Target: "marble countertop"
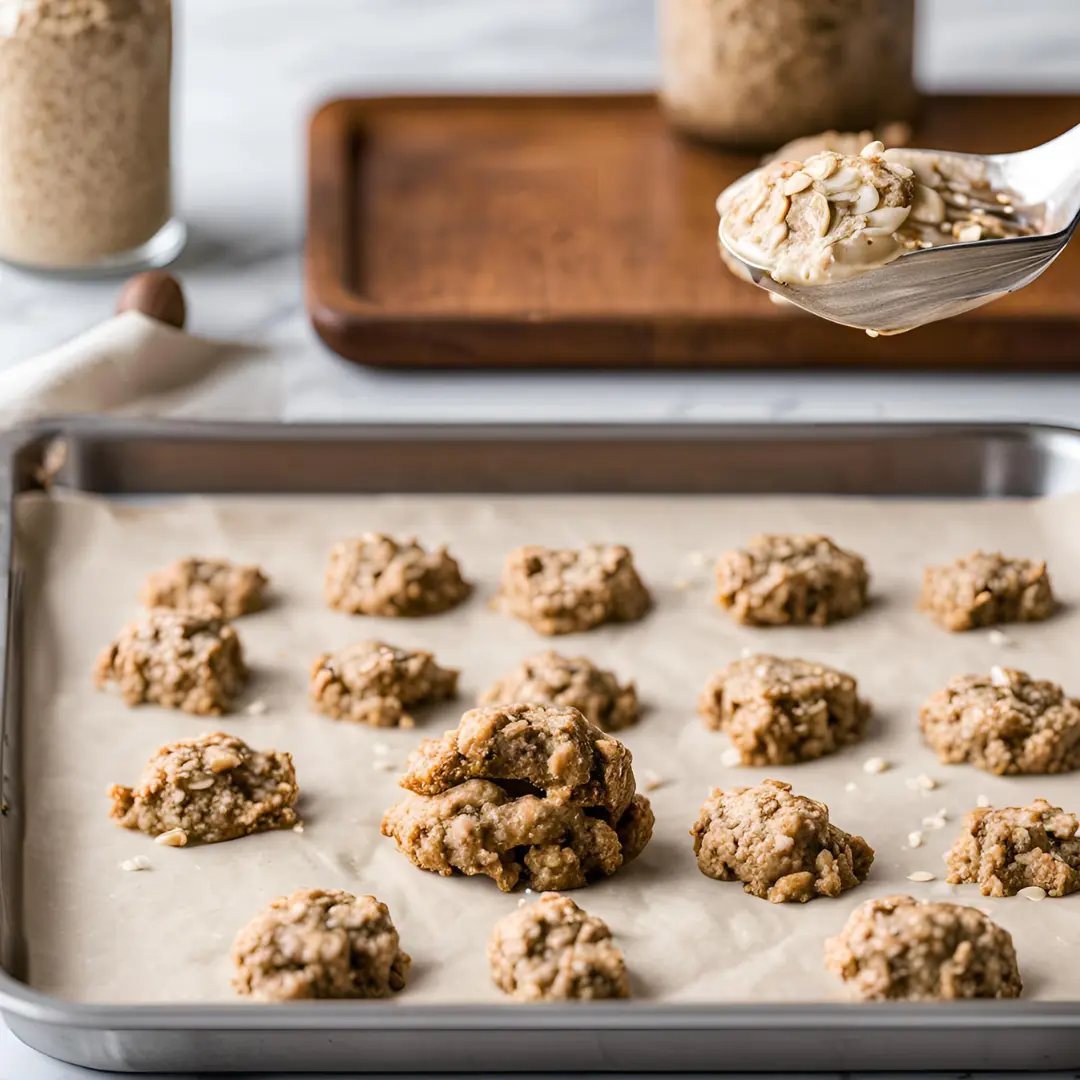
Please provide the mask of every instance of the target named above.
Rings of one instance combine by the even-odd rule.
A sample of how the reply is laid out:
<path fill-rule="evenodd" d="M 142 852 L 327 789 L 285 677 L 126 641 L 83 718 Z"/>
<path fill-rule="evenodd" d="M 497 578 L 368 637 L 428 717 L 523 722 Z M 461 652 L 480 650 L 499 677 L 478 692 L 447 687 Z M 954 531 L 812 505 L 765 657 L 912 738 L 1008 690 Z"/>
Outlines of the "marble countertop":
<path fill-rule="evenodd" d="M 474 0 L 179 0 L 178 195 L 193 238 L 179 265 L 188 289 L 195 332 L 264 343 L 275 372 L 274 412 L 285 419 L 539 419 L 657 421 L 683 418 L 764 420 L 1009 419 L 1080 422 L 1080 376 L 831 374 L 396 374 L 355 369 L 325 352 L 308 327 L 303 308 L 301 274 L 306 120 L 317 103 L 337 93 L 490 89 L 641 89 L 655 84 L 656 51 L 651 0 L 545 0 L 544 4 Z M 1080 90 L 1080 4 L 1072 0 L 924 0 L 920 78 L 929 90 Z M 59 283 L 0 269 L 0 368 L 38 354 L 106 317 L 116 299 L 116 282 Z M 0 1029 L 0 1078 L 54 1080 L 84 1075 L 37 1057 Z"/>

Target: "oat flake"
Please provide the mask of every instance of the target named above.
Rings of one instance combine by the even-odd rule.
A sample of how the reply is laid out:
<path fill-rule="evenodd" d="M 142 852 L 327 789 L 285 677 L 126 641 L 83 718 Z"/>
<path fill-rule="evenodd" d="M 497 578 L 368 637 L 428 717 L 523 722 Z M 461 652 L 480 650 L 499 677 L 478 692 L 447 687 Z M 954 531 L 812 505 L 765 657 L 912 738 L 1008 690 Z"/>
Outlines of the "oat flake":
<path fill-rule="evenodd" d="M 908 880 L 913 882 L 922 883 L 930 882 L 935 880 L 935 875 L 926 871 L 916 871 L 906 876 Z"/>
<path fill-rule="evenodd" d="M 656 773 L 651 770 L 645 770 L 642 779 L 643 780 L 642 787 L 645 792 L 650 792 L 658 789 L 664 785 L 666 781 Z"/>

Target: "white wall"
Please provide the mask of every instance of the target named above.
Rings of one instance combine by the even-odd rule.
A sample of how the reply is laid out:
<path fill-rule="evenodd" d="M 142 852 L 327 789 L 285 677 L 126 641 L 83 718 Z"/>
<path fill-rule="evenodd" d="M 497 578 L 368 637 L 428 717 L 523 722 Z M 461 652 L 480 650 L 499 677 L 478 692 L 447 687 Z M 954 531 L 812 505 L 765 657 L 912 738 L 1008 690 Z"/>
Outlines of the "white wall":
<path fill-rule="evenodd" d="M 1005 89 L 1035 91 L 1073 90 L 1080 93 L 1080 0 L 922 0 L 923 36 L 920 60 L 920 78 L 927 90 Z"/>

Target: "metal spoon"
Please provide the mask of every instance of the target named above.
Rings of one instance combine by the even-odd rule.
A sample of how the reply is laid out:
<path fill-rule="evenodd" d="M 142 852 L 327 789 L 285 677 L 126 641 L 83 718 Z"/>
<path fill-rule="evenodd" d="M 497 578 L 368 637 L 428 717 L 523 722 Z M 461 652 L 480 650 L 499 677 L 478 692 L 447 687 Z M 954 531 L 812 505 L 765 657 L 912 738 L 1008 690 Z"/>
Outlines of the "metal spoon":
<path fill-rule="evenodd" d="M 1017 207 L 1039 208 L 1047 232 L 1035 235 L 955 244 L 907 253 L 885 266 L 842 282 L 812 287 L 782 285 L 771 278 L 767 269 L 748 262 L 733 250 L 721 225 L 720 242 L 755 284 L 827 320 L 882 334 L 899 333 L 970 310 L 1026 286 L 1040 276 L 1062 252 L 1080 226 L 1080 125 L 1052 141 L 1022 153 L 986 156 L 934 151 L 907 151 L 930 154 L 938 160 L 981 163 L 992 187 L 1015 193 Z M 736 182 L 725 196 L 755 178 L 756 171 Z"/>

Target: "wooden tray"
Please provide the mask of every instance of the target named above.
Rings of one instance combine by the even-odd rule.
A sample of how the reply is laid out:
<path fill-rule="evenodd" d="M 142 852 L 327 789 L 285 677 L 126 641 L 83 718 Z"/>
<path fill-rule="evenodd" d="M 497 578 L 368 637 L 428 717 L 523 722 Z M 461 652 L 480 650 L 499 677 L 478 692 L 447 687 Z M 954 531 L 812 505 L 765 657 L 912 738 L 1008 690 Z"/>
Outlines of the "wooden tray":
<path fill-rule="evenodd" d="M 1074 244 L 1035 285 L 974 313 L 890 339 L 877 339 L 773 305 L 764 292 L 733 279 L 717 257 L 715 196 L 754 165 L 757 159 L 688 143 L 672 134 L 649 96 L 458 97 L 339 100 L 324 107 L 312 121 L 307 259 L 307 303 L 316 330 L 331 348 L 353 361 L 376 366 L 610 367 L 861 366 L 880 368 L 1080 368 L 1080 243 Z M 914 145 L 983 152 L 1026 149 L 1066 129 L 1080 120 L 1080 97 L 929 98 Z"/>

